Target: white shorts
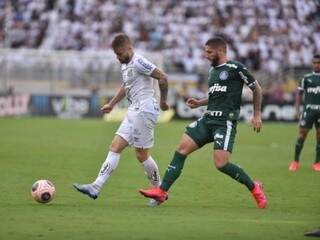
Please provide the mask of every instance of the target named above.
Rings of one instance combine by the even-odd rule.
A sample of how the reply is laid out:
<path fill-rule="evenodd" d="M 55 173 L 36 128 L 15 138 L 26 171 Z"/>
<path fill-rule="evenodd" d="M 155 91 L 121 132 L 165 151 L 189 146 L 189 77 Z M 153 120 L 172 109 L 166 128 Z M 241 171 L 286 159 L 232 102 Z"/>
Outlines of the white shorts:
<path fill-rule="evenodd" d="M 140 148 L 147 149 L 152 147 L 154 143 L 154 129 L 156 125 L 158 114 L 154 114 L 146 112 L 142 112 L 131 110 L 129 109 L 124 120 L 122 122 L 116 133 L 116 134 L 120 136 L 127 141 L 129 145 L 136 148 Z"/>

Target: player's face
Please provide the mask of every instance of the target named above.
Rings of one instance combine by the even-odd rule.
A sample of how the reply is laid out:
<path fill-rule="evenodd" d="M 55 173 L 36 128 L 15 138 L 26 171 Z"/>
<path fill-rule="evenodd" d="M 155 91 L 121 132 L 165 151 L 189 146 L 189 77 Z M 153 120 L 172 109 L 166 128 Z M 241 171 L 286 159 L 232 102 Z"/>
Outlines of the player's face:
<path fill-rule="evenodd" d="M 209 46 L 205 46 L 204 52 L 205 56 L 205 58 L 211 62 L 212 66 L 216 67 L 219 63 L 220 58 L 217 50 Z"/>
<path fill-rule="evenodd" d="M 320 58 L 314 58 L 313 61 L 313 68 L 315 72 L 319 73 L 320 71 Z"/>
<path fill-rule="evenodd" d="M 131 59 L 132 53 L 132 47 L 129 45 L 125 45 L 123 46 L 118 48 L 114 50 L 114 52 L 116 55 L 120 63 L 125 64 L 129 63 Z"/>

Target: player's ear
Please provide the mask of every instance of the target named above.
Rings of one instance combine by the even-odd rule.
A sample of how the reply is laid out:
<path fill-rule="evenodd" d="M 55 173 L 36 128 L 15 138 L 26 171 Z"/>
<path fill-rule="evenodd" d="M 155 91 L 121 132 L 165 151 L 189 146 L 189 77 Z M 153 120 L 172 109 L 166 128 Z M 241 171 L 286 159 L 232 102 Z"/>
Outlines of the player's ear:
<path fill-rule="evenodd" d="M 129 51 L 133 51 L 133 47 L 130 43 L 128 46 L 128 49 Z"/>

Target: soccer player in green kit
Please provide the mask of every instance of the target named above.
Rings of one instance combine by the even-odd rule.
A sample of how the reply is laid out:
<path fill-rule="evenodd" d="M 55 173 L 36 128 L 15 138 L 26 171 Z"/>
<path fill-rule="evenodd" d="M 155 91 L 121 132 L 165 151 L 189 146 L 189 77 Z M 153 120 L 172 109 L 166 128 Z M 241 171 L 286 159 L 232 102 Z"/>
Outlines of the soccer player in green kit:
<path fill-rule="evenodd" d="M 302 79 L 298 88 L 298 92 L 296 96 L 296 116 L 300 116 L 299 127 L 299 132 L 297 140 L 295 146 L 295 154 L 294 159 L 289 166 L 289 170 L 293 172 L 297 171 L 299 167 L 299 160 L 301 151 L 303 147 L 304 142 L 310 130 L 315 124 L 317 141 L 316 146 L 316 158 L 315 162 L 311 167 L 316 171 L 320 171 L 320 55 L 314 55 L 313 60 L 313 72 L 305 75 Z M 303 101 L 303 110 L 301 116 L 300 113 L 300 107 Z"/>
<path fill-rule="evenodd" d="M 253 92 L 253 117 L 251 121 L 254 131 L 260 132 L 262 126 L 261 115 L 261 106 L 262 92 L 259 84 L 241 63 L 227 60 L 227 46 L 225 41 L 221 38 L 216 37 L 210 39 L 206 42 L 204 51 L 205 57 L 213 64 L 209 71 L 209 86 L 208 97 L 202 99 L 188 98 L 187 105 L 191 108 L 207 105 L 207 110 L 201 118 L 187 126 L 184 134 L 171 162 L 168 167 L 160 187 L 156 187 L 145 190 L 140 188 L 139 192 L 146 197 L 155 199 L 160 202 L 164 202 L 168 197 L 168 190 L 180 175 L 186 158 L 188 155 L 208 143 L 214 142 L 213 153 L 214 164 L 218 170 L 246 186 L 256 201 L 259 208 L 266 208 L 267 201 L 260 182 L 255 182 L 247 175 L 243 169 L 229 161 L 233 147 L 236 133 L 237 120 L 239 116 L 243 84 L 246 84 Z"/>

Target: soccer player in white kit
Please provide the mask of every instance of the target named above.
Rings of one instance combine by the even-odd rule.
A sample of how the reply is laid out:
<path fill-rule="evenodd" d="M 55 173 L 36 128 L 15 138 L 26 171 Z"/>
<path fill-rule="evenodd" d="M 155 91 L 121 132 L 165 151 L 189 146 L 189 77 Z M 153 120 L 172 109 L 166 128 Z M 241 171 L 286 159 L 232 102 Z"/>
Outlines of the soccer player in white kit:
<path fill-rule="evenodd" d="M 109 149 L 106 159 L 102 165 L 96 180 L 92 183 L 83 185 L 75 183 L 73 186 L 79 191 L 94 199 L 97 198 L 103 186 L 107 181 L 111 174 L 116 168 L 120 159 L 121 152 L 128 146 L 134 146 L 137 159 L 141 162 L 149 180 L 153 186 L 160 186 L 161 182 L 158 166 L 154 160 L 150 155 L 149 151 L 154 143 L 154 130 L 159 113 L 159 106 L 163 111 L 168 110 L 167 100 L 168 84 L 167 78 L 165 74 L 153 64 L 143 57 L 134 52 L 132 43 L 129 37 L 122 33 L 115 36 L 112 42 L 112 48 L 118 59 L 121 64 L 121 71 L 123 82 L 116 94 L 110 101 L 101 108 L 101 112 L 110 113 L 115 105 L 126 96 L 130 104 L 126 116 L 118 129 Z M 154 79 L 158 80 L 160 92 L 160 101 L 159 104 L 155 96 Z M 150 205 L 157 205 L 157 202 L 151 200 Z"/>

